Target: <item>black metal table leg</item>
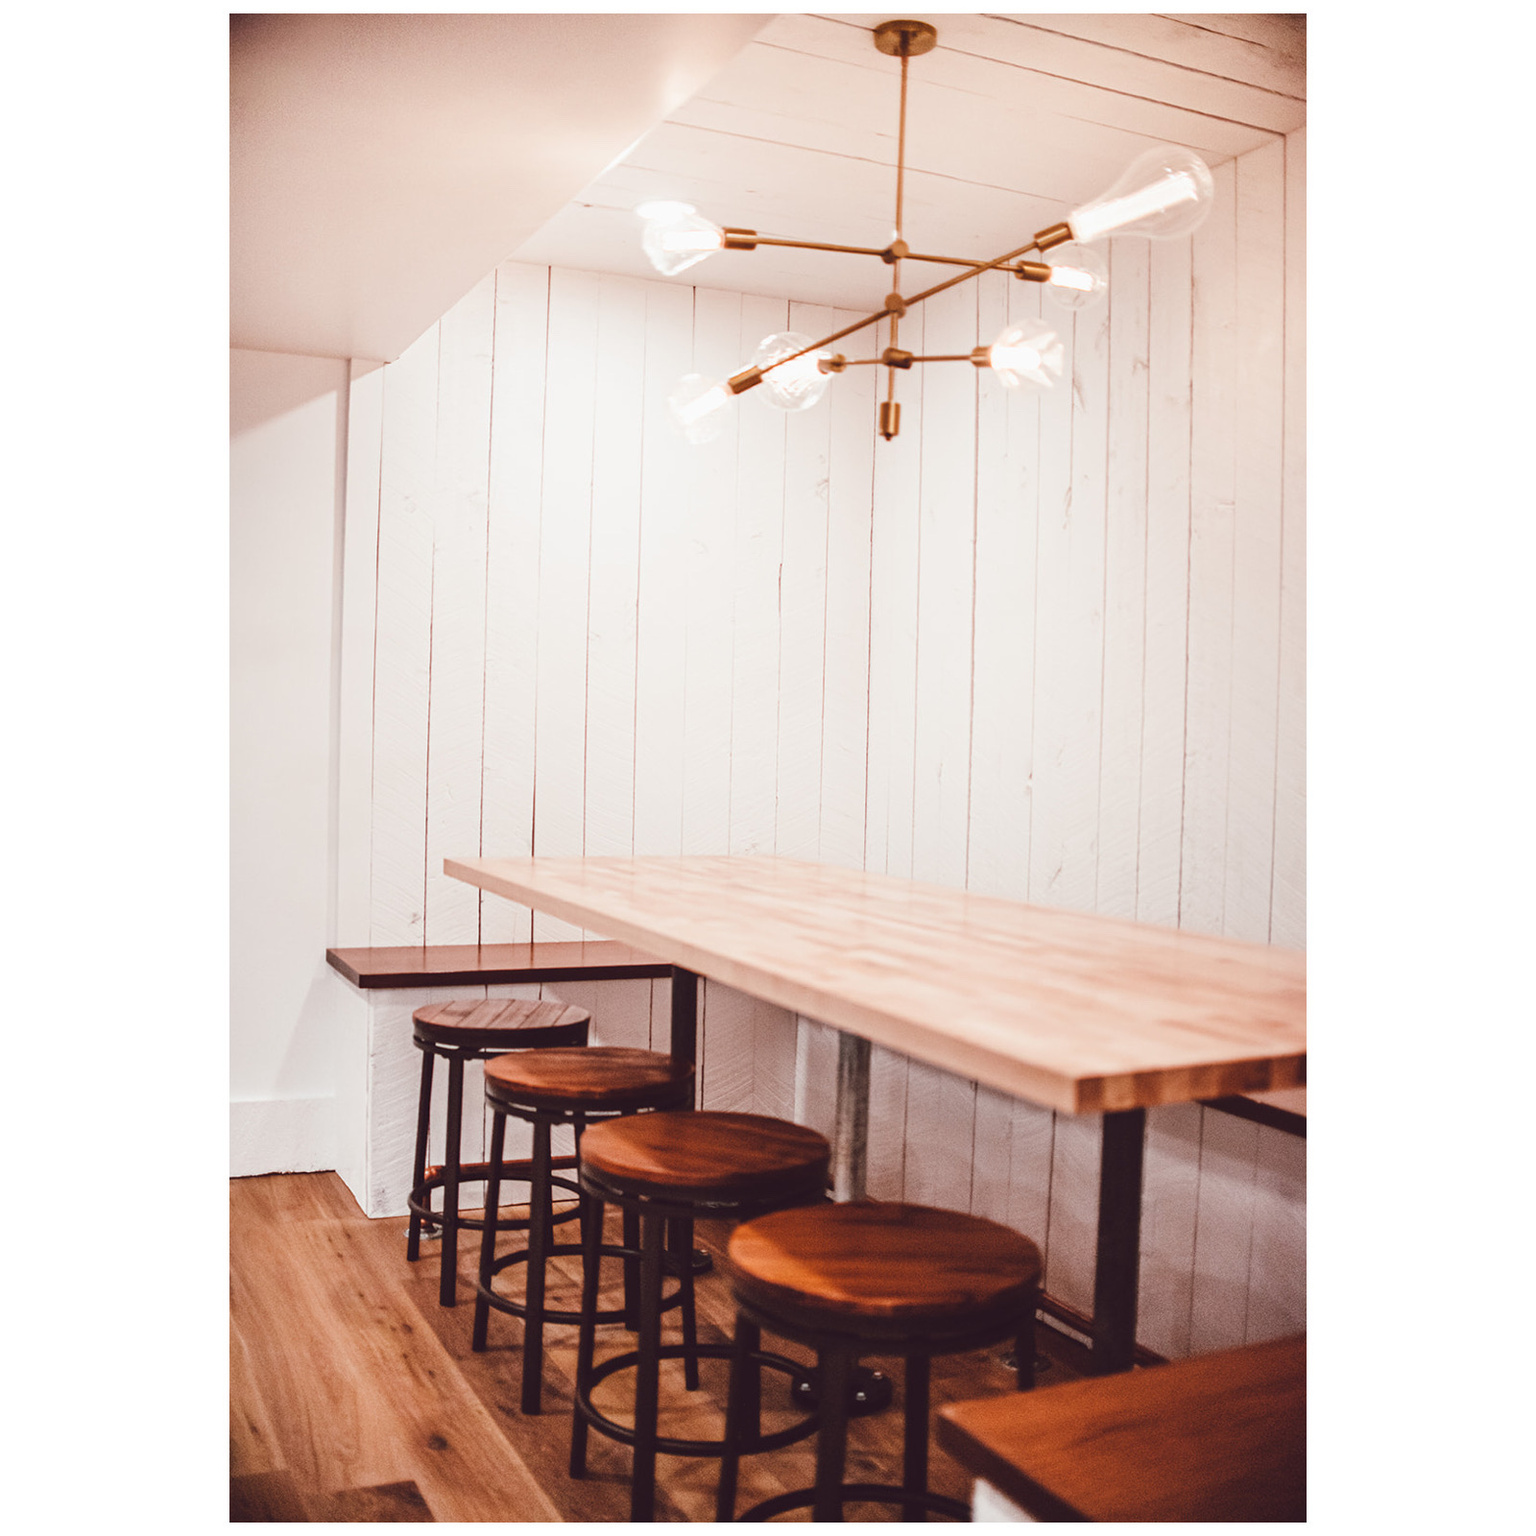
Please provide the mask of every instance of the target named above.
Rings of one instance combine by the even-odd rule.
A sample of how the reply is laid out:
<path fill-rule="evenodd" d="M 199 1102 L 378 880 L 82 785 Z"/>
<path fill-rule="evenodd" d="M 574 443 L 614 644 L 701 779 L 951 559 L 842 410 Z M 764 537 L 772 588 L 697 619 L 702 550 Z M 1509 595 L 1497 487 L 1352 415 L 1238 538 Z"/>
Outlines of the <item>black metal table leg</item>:
<path fill-rule="evenodd" d="M 697 1065 L 697 1023 L 698 977 L 695 973 L 675 966 L 672 971 L 669 1052 L 674 1060 Z M 708 1273 L 713 1267 L 712 1257 L 703 1249 L 693 1248 L 691 1263 L 693 1274 Z M 674 1262 L 681 1262 L 680 1250 L 673 1248 Z"/>
<path fill-rule="evenodd" d="M 1130 1370 L 1134 1361 L 1145 1123 L 1144 1108 L 1107 1112 L 1103 1115 L 1097 1246 L 1095 1273 L 1092 1367 L 1097 1376 Z"/>

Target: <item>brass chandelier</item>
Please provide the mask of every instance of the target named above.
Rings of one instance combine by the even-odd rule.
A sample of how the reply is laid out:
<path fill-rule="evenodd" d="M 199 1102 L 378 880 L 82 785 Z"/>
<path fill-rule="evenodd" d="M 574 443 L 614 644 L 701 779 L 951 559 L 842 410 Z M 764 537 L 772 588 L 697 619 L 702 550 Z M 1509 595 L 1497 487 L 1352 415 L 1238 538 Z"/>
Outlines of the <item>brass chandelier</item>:
<path fill-rule="evenodd" d="M 823 397 L 833 376 L 858 365 L 886 367 L 887 395 L 879 410 L 878 432 L 887 442 L 899 433 L 900 406 L 895 397 L 897 373 L 920 363 L 963 362 L 990 369 L 1004 387 L 1040 394 L 1051 388 L 1064 369 L 1064 344 L 1050 324 L 1032 319 L 1005 328 L 990 345 L 978 345 L 968 353 L 917 355 L 899 347 L 899 323 L 909 309 L 942 292 L 992 270 L 1011 272 L 1017 279 L 1042 284 L 1058 304 L 1070 310 L 1094 302 L 1107 288 L 1108 266 L 1091 245 L 1114 233 L 1166 238 L 1188 235 L 1207 215 L 1213 198 L 1213 177 L 1204 162 L 1188 149 L 1162 145 L 1138 157 L 1109 189 L 1017 248 L 985 262 L 912 251 L 902 236 L 908 63 L 936 46 L 937 29 L 921 21 L 894 19 L 872 29 L 875 49 L 900 59 L 900 96 L 894 228 L 891 243 L 881 249 L 763 235 L 751 229 L 716 226 L 682 202 L 649 202 L 635 210 L 645 221 L 641 244 L 655 268 L 666 276 L 678 274 L 720 250 L 745 251 L 774 246 L 877 257 L 892 269 L 892 290 L 875 312 L 816 341 L 791 331 L 769 336 L 758 346 L 751 364 L 721 383 L 693 373 L 683 378 L 668 399 L 674 421 L 691 442 L 705 442 L 718 435 L 735 397 L 761 385 L 766 402 L 788 412 L 809 409 Z M 876 357 L 851 358 L 828 350 L 832 344 L 885 320 L 889 325 L 887 344 Z M 910 296 L 899 292 L 903 261 L 936 263 L 965 269 Z M 1029 253 L 1057 252 L 1053 264 L 1022 259 Z"/>

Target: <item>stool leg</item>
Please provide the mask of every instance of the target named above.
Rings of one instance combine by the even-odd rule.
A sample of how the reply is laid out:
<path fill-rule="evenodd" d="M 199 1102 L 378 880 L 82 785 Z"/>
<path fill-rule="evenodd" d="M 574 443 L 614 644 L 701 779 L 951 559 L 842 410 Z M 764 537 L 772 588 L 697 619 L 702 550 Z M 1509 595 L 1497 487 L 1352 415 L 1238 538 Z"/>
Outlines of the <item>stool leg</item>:
<path fill-rule="evenodd" d="M 487 1295 L 491 1287 L 500 1195 L 500 1174 L 505 1142 L 506 1116 L 501 1110 L 493 1107 L 493 1123 L 479 1269 L 479 1282 L 472 1335 L 472 1351 L 485 1351 L 490 1306 Z"/>
<path fill-rule="evenodd" d="M 550 1120 L 540 1114 L 534 1122 L 528 1234 L 529 1238 L 525 1297 L 526 1311 L 522 1359 L 521 1410 L 526 1414 L 538 1414 L 541 1407 L 545 1270 L 550 1233 L 549 1212 L 551 1190 L 550 1179 Z"/>
<path fill-rule="evenodd" d="M 1033 1390 L 1034 1384 L 1036 1301 L 1032 1297 L 1018 1329 L 1015 1351 L 1017 1390 L 1022 1391 Z"/>
<path fill-rule="evenodd" d="M 418 1118 L 412 1176 L 412 1191 L 421 1191 L 425 1176 L 431 1095 L 435 1054 L 429 1045 L 421 1044 L 423 1058 L 419 1097 Z M 412 1211 L 408 1231 L 407 1258 L 410 1262 L 418 1261 L 422 1226 L 422 1216 Z"/>
<path fill-rule="evenodd" d="M 631 1331 L 638 1331 L 640 1320 L 638 1294 L 640 1271 L 640 1261 L 636 1258 L 626 1258 L 623 1262 L 623 1287 L 625 1318 L 625 1327 Z M 637 1212 L 625 1207 L 622 1216 L 622 1246 L 638 1252 L 640 1245 L 640 1221 Z"/>
<path fill-rule="evenodd" d="M 685 1350 L 684 1361 L 685 1388 L 689 1391 L 698 1391 L 699 1383 L 695 1298 L 692 1260 L 693 1244 L 693 1224 L 691 1220 L 674 1219 L 671 1223 L 671 1250 L 677 1262 L 681 1291 L 681 1320 Z"/>
<path fill-rule="evenodd" d="M 758 1435 L 759 1405 L 749 1373 L 756 1374 L 759 1368 L 750 1358 L 750 1352 L 760 1347 L 760 1328 L 737 1312 L 730 1368 L 723 1450 L 717 1494 L 715 1519 L 717 1523 L 734 1522 L 739 1460 L 742 1448 L 754 1442 Z"/>
<path fill-rule="evenodd" d="M 654 1522 L 655 1468 L 659 1397 L 660 1312 L 664 1217 L 648 1214 L 642 1218 L 642 1254 L 639 1302 L 640 1314 L 634 1414 L 634 1440 L 631 1491 L 631 1523 Z"/>
<path fill-rule="evenodd" d="M 575 1389 L 576 1401 L 582 1401 L 590 1391 L 590 1381 L 595 1349 L 595 1320 L 598 1302 L 601 1258 L 600 1248 L 605 1212 L 604 1202 L 584 1193 L 581 1198 L 582 1266 L 583 1279 Z M 574 1479 L 585 1475 L 589 1424 L 579 1411 L 573 1411 L 569 1472 Z"/>
<path fill-rule="evenodd" d="M 825 1348 L 818 1351 L 818 1370 L 820 1422 L 817 1446 L 813 1521 L 841 1523 L 843 1519 L 841 1492 L 846 1453 L 847 1407 L 854 1361 L 843 1349 Z"/>
<path fill-rule="evenodd" d="M 458 1215 L 461 1150 L 463 1084 L 464 1062 L 460 1055 L 450 1057 L 445 1162 L 440 1280 L 440 1305 L 450 1308 L 456 1304 Z"/>
<path fill-rule="evenodd" d="M 909 1356 L 905 1362 L 904 1383 L 905 1394 L 903 1488 L 906 1492 L 923 1493 L 927 1491 L 930 1362 L 927 1356 Z M 925 1522 L 927 1517 L 922 1505 L 914 1503 L 903 1505 L 903 1520 L 909 1522 Z"/>

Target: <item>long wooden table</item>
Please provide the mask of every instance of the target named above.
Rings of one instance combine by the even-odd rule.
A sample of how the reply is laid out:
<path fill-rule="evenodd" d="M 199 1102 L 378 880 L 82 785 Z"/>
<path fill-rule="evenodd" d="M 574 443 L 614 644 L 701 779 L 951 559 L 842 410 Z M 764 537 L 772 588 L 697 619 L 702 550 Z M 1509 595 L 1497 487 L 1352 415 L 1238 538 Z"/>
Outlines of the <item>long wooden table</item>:
<path fill-rule="evenodd" d="M 841 1198 L 861 1195 L 869 1046 L 875 1043 L 1058 1111 L 1104 1114 L 1094 1309 L 1095 1360 L 1105 1372 L 1130 1368 L 1134 1339 L 1145 1108 L 1160 1104 L 1301 1086 L 1305 1083 L 1305 956 L 1295 952 L 1048 908 L 841 868 L 769 857 L 446 859 L 447 875 L 636 946 L 674 965 L 671 1050 L 695 1060 L 696 975 L 702 975 L 842 1031 L 835 1161 Z"/>

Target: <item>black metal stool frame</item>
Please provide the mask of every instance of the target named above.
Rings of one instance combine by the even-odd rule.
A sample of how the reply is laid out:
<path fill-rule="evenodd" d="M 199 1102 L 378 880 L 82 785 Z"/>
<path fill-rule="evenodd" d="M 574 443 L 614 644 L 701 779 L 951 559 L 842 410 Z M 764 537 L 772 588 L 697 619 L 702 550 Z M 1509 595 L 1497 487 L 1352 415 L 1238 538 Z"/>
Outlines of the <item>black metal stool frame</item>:
<path fill-rule="evenodd" d="M 489 1034 L 503 1042 L 511 1033 L 521 1036 L 515 1045 L 450 1044 L 432 1037 L 429 1027 L 413 1020 L 413 1041 L 423 1053 L 411 1190 L 407 1200 L 410 1217 L 407 1242 L 407 1261 L 418 1262 L 424 1227 L 428 1236 L 441 1227 L 439 1305 L 456 1306 L 459 1229 L 483 1230 L 483 1220 L 459 1215 L 460 1186 L 465 1182 L 489 1181 L 489 1165 L 464 1167 L 462 1160 L 463 1082 L 465 1064 L 529 1048 L 587 1045 L 591 1019 L 578 1023 Z M 425 1172 L 435 1060 L 441 1055 L 449 1064 L 445 1161 L 439 1173 L 428 1179 Z M 526 1228 L 527 1219 L 509 1217 L 498 1225 L 509 1230 Z M 435 1187 L 444 1190 L 442 1214 L 433 1210 L 431 1200 Z M 554 1182 L 575 1192 L 574 1182 L 557 1178 Z M 570 1214 L 555 1218 L 558 1222 L 572 1219 Z"/>
<path fill-rule="evenodd" d="M 927 1490 L 930 1359 L 988 1347 L 1012 1339 L 1016 1349 L 1018 1390 L 1033 1389 L 1034 1332 L 1038 1290 L 1034 1288 L 1021 1315 L 995 1313 L 961 1331 L 912 1333 L 896 1327 L 881 1330 L 873 1322 L 860 1334 L 833 1332 L 789 1306 L 773 1312 L 737 1297 L 737 1318 L 727 1412 L 726 1443 L 717 1495 L 716 1522 L 755 1522 L 795 1509 L 811 1507 L 813 1522 L 842 1522 L 845 1502 L 901 1504 L 903 1522 L 923 1522 L 929 1510 L 965 1522 L 972 1518 L 966 1503 Z M 739 1455 L 750 1451 L 750 1397 L 753 1373 L 742 1363 L 759 1347 L 762 1328 L 816 1349 L 821 1390 L 820 1426 L 814 1487 L 780 1494 L 734 1515 Z M 859 1358 L 871 1354 L 896 1354 L 904 1359 L 904 1448 L 902 1485 L 843 1483 L 846 1456 L 849 1389 Z"/>
<path fill-rule="evenodd" d="M 552 1175 L 550 1137 L 555 1125 L 572 1125 L 578 1146 L 586 1126 L 636 1112 L 554 1109 L 518 1104 L 487 1095 L 493 1118 L 486 1204 L 487 1220 L 481 1224 L 482 1239 L 471 1347 L 477 1352 L 486 1350 L 489 1314 L 492 1309 L 524 1319 L 519 1409 L 531 1415 L 541 1412 L 544 1323 L 579 1324 L 583 1312 L 545 1307 L 545 1265 L 550 1257 L 585 1255 L 586 1243 L 554 1243 L 553 1224 L 579 1217 L 584 1237 L 590 1227 L 601 1233 L 601 1210 L 593 1220 L 590 1198 L 573 1182 Z M 506 1118 L 509 1114 L 533 1125 L 533 1149 L 530 1172 L 529 1218 L 505 1223 L 506 1229 L 528 1229 L 528 1246 L 497 1258 L 495 1241 L 503 1227 L 498 1211 Z M 598 1314 L 597 1320 L 635 1326 L 639 1316 L 637 1294 L 640 1249 L 626 1230 L 626 1245 L 601 1245 L 602 1255 L 625 1259 L 625 1306 Z M 692 1270 L 688 1263 L 691 1228 L 677 1268 L 681 1278 L 678 1288 L 661 1302 L 662 1311 L 682 1306 L 692 1327 Z M 519 1263 L 528 1265 L 523 1303 L 497 1293 L 492 1284 L 495 1275 Z M 552 1191 L 557 1186 L 573 1191 L 579 1199 L 575 1212 L 552 1216 Z M 536 1211 L 543 1219 L 532 1221 Z"/>
<path fill-rule="evenodd" d="M 656 1455 L 722 1456 L 729 1440 L 700 1440 L 659 1435 L 659 1364 L 662 1359 L 683 1359 L 686 1390 L 698 1389 L 698 1359 L 734 1358 L 733 1344 L 698 1344 L 693 1309 L 693 1280 L 684 1249 L 683 1345 L 660 1345 L 661 1314 L 668 1306 L 661 1296 L 662 1269 L 676 1267 L 677 1256 L 668 1252 L 663 1229 L 667 1222 L 691 1224 L 697 1216 L 743 1221 L 800 1203 L 815 1203 L 824 1197 L 825 1171 L 817 1168 L 801 1187 L 767 1201 L 749 1199 L 704 1200 L 682 1189 L 654 1188 L 643 1193 L 612 1184 L 588 1166 L 582 1166 L 578 1177 L 594 1213 L 584 1231 L 582 1318 L 579 1338 L 569 1474 L 579 1479 L 585 1472 L 588 1427 L 632 1448 L 631 1523 L 654 1521 Z M 607 1202 L 639 1217 L 640 1253 L 638 1348 L 594 1365 L 596 1323 L 603 1320 L 596 1307 L 601 1257 L 613 1250 L 598 1241 Z M 746 1353 L 743 1424 L 738 1431 L 739 1452 L 752 1453 L 778 1449 L 813 1435 L 821 1420 L 816 1412 L 771 1435 L 762 1436 L 758 1415 L 760 1370 L 765 1366 L 793 1377 L 803 1372 L 803 1363 L 755 1347 Z M 637 1370 L 633 1429 L 602 1415 L 591 1403 L 592 1388 L 609 1376 L 629 1367 Z"/>

